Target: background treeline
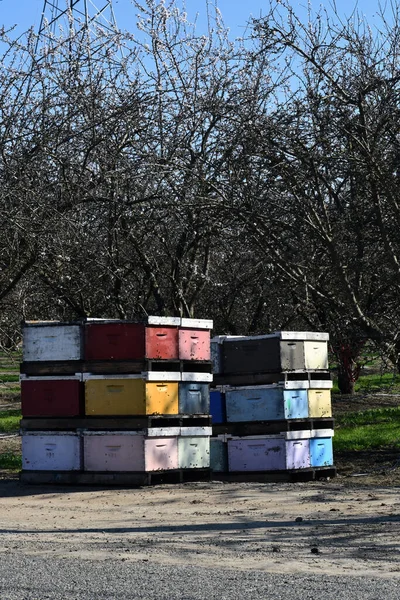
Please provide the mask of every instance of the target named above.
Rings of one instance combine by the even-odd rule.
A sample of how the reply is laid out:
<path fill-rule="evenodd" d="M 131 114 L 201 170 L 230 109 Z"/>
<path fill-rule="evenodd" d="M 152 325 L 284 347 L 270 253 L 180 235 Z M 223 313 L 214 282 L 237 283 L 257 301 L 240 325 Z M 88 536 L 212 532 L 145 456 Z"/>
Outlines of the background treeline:
<path fill-rule="evenodd" d="M 272 2 L 268 16 L 248 24 L 243 40 L 231 42 L 218 11 L 209 6 L 209 34 L 200 36 L 174 4 L 149 0 L 136 8 L 140 15 L 136 34 L 107 35 L 99 31 L 88 53 L 86 36 L 65 40 L 54 38 L 52 45 L 37 51 L 34 33 L 15 41 L 12 32 L 0 31 L 1 64 L 0 71 L 0 345 L 11 348 L 20 341 L 21 319 L 70 319 L 84 316 L 134 318 L 150 314 L 195 316 L 215 319 L 215 333 L 258 334 L 280 329 L 329 331 L 337 358 L 342 390 L 351 389 L 365 344 L 373 344 L 398 368 L 400 346 L 400 22 L 397 4 L 371 28 L 356 13 L 347 21 L 322 12 L 301 23 L 286 2 Z"/>

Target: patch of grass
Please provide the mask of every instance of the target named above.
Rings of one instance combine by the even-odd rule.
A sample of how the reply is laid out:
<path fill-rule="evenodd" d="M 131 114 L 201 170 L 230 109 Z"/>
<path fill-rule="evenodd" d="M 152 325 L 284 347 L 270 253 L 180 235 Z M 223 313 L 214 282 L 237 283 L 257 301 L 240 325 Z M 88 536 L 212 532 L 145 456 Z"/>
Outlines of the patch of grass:
<path fill-rule="evenodd" d="M 400 375 L 389 373 L 375 373 L 371 374 L 367 374 L 361 375 L 355 384 L 355 393 L 375 393 L 379 392 L 386 393 L 400 393 Z M 332 392 L 338 394 L 340 393 L 337 380 L 337 377 L 334 377 Z"/>
<path fill-rule="evenodd" d="M 0 373 L 0 384 L 5 383 L 12 383 L 19 382 L 19 375 L 12 374 L 8 373 Z"/>
<path fill-rule="evenodd" d="M 373 409 L 360 412 L 349 413 L 340 416 L 335 419 L 335 435 L 333 439 L 334 450 L 341 451 L 366 450 L 376 449 L 385 447 L 396 448 L 400 448 L 400 407 L 392 408 Z"/>
<path fill-rule="evenodd" d="M 0 469 L 5 469 L 14 471 L 18 471 L 22 469 L 22 458 L 20 454 L 15 454 L 11 452 L 0 453 Z"/>
<path fill-rule="evenodd" d="M 400 424 L 400 406 L 393 408 L 385 408 L 371 409 L 363 411 L 346 413 L 335 418 L 335 426 L 339 428 L 346 427 L 359 427 L 367 425 L 373 425 L 391 423 L 396 423 Z M 400 398 L 399 403 L 400 405 Z"/>
<path fill-rule="evenodd" d="M 356 391 L 371 392 L 385 391 L 398 392 L 400 391 L 400 376 L 391 373 L 376 374 L 362 375 L 356 383 L 355 387 Z"/>
<path fill-rule="evenodd" d="M 381 424 L 364 426 L 355 428 L 346 428 L 335 430 L 335 435 L 333 442 L 334 451 L 341 451 L 368 450 L 382 448 L 400 448 L 400 423 L 391 423 L 383 426 Z"/>
<path fill-rule="evenodd" d="M 6 411 L 0 412 L 0 432 L 15 432 L 19 430 L 20 423 L 21 417 L 21 410 L 8 410 Z"/>
<path fill-rule="evenodd" d="M 3 352 L 0 352 L 0 370 L 18 370 L 19 364 L 22 360 L 22 352 L 11 352 L 7 353 Z"/>

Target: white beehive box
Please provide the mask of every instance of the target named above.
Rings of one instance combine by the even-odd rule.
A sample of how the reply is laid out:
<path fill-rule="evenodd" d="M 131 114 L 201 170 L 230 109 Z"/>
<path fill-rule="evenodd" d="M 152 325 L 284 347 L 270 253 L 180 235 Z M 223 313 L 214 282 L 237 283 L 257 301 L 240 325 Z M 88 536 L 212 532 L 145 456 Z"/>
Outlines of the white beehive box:
<path fill-rule="evenodd" d="M 78 325 L 68 325 L 44 323 L 40 324 L 32 324 L 23 326 L 23 361 L 76 361 L 81 359 L 82 355 L 82 340 L 81 327 Z"/>
<path fill-rule="evenodd" d="M 179 468 L 182 469 L 209 468 L 210 466 L 210 436 L 203 437 L 199 436 L 183 436 L 178 439 L 178 446 Z"/>
<path fill-rule="evenodd" d="M 68 432 L 32 432 L 22 434 L 22 470 L 69 471 L 80 470 L 82 465 L 81 440 L 79 434 Z"/>

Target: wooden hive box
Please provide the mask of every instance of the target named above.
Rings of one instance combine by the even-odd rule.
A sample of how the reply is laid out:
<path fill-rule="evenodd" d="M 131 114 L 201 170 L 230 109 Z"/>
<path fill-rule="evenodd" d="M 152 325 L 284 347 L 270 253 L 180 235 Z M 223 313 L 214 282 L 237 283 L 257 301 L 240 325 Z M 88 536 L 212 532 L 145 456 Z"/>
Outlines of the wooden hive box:
<path fill-rule="evenodd" d="M 56 322 L 28 322 L 23 325 L 23 361 L 28 362 L 51 361 L 77 361 L 81 360 L 83 354 L 82 329 L 79 324 L 71 324 Z"/>
<path fill-rule="evenodd" d="M 33 377 L 21 376 L 21 409 L 23 417 L 71 417 L 78 416 L 83 414 L 83 385 L 81 379 L 81 374 L 73 376 L 55 376 Z"/>
<path fill-rule="evenodd" d="M 82 466 L 81 438 L 79 434 L 71 432 L 34 432 L 26 433 L 22 433 L 22 470 L 28 470 L 67 471 L 80 470 Z"/>

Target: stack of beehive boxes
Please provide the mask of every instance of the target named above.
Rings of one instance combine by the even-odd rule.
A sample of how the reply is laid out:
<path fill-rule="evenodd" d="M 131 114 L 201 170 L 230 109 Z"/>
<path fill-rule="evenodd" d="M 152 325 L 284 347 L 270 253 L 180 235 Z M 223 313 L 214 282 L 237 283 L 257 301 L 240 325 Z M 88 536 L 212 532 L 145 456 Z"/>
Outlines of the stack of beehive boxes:
<path fill-rule="evenodd" d="M 209 477 L 210 444 L 209 385 L 212 380 L 210 354 L 210 335 L 212 321 L 180 318 L 148 317 L 146 323 L 110 320 L 89 320 L 77 323 L 41 322 L 25 323 L 23 329 L 23 361 L 21 365 L 22 441 L 23 466 L 20 479 L 26 482 L 105 483 L 150 483 L 163 480 L 176 481 Z"/>
<path fill-rule="evenodd" d="M 211 340 L 215 388 L 211 392 L 211 413 L 213 425 L 213 437 L 211 443 L 211 467 L 215 473 L 256 474 L 270 472 L 277 476 L 278 472 L 295 477 L 299 472 L 312 478 L 329 472 L 329 476 L 334 475 L 332 443 L 333 423 L 331 408 L 331 378 L 328 368 L 328 334 L 308 332 L 277 332 L 270 335 L 247 337 L 220 336 Z"/>

